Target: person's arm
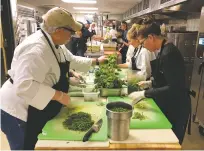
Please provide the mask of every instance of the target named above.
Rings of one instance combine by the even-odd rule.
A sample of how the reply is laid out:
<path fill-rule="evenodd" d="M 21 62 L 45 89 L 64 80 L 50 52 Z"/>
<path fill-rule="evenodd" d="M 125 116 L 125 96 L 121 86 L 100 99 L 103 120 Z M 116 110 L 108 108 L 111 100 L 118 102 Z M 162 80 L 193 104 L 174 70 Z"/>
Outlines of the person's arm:
<path fill-rule="evenodd" d="M 128 68 L 128 64 L 126 63 L 124 64 L 118 64 L 118 67 L 121 68 Z"/>
<path fill-rule="evenodd" d="M 26 101 L 26 103 L 40 110 L 44 109 L 50 101 L 51 100 L 53 99 L 60 102 L 60 101 L 64 101 L 65 97 L 61 96 L 62 93 L 57 91 L 50 86 L 43 83 L 49 70 L 50 70 L 49 63 L 47 62 L 46 55 L 42 54 L 42 53 L 38 47 L 33 47 L 31 51 L 29 51 L 29 53 L 22 54 L 18 59 L 18 63 L 16 66 L 15 71 L 15 75 L 13 81 L 14 81 L 14 85 L 16 88 L 16 94 L 21 98 Z"/>
<path fill-rule="evenodd" d="M 104 38 L 98 35 L 93 35 L 92 39 L 97 41 L 104 40 Z"/>
<path fill-rule="evenodd" d="M 69 62 L 70 60 L 70 69 L 74 69 L 82 72 L 88 72 L 88 71 L 92 65 L 96 65 L 97 59 L 99 63 L 103 63 L 103 62 L 108 59 L 104 56 L 98 57 L 100 58 L 89 58 L 77 56 L 75 56 L 67 49 L 66 48 L 63 44 L 61 47 L 64 51 L 65 55 L 66 53 L 66 58 Z"/>
<path fill-rule="evenodd" d="M 129 46 L 129 43 L 128 43 L 124 41 L 123 40 L 123 44 L 126 46 Z"/>
<path fill-rule="evenodd" d="M 145 97 L 149 97 L 154 98 L 161 95 L 164 96 L 174 96 L 179 92 L 183 91 L 185 88 L 185 78 L 184 73 L 185 75 L 184 68 L 184 64 L 182 58 L 182 57 L 178 52 L 174 51 L 172 52 L 171 52 L 167 55 L 163 56 L 163 72 L 167 85 L 160 88 L 152 88 L 148 90 L 145 91 Z"/>

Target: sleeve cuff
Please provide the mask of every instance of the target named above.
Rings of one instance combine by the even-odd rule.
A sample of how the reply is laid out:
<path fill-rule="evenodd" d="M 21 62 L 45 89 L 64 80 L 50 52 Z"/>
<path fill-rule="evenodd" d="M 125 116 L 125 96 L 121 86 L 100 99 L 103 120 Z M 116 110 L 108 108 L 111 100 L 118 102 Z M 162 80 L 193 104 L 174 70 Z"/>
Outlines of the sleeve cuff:
<path fill-rule="evenodd" d="M 29 105 L 30 105 L 40 110 L 42 110 L 46 107 L 53 97 L 55 93 L 55 90 L 52 88 L 48 86 L 46 86 L 42 84 L 41 84 L 38 91 L 36 95 L 29 103 Z"/>
<path fill-rule="evenodd" d="M 152 88 L 151 88 L 147 90 L 145 90 L 144 95 L 146 98 L 150 98 L 151 97 L 150 94 L 151 90 L 152 92 Z"/>

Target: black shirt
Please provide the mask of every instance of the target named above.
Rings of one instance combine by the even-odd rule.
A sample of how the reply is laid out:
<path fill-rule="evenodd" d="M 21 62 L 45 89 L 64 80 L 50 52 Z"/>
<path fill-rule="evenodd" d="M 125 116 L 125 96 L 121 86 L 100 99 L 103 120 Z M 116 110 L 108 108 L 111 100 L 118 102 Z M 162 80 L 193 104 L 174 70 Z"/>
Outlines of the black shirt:
<path fill-rule="evenodd" d="M 165 80 L 165 82 L 163 82 L 163 86 L 158 88 L 154 88 L 154 87 L 150 89 L 145 91 L 145 96 L 147 97 L 156 98 L 160 96 L 172 97 L 172 98 L 176 97 L 185 90 L 185 70 L 184 61 L 182 56 L 180 52 L 177 47 L 172 44 L 173 43 L 169 43 L 164 46 L 163 51 L 160 57 L 160 68 L 157 70 L 162 73 L 163 73 L 163 77 Z M 153 78 L 159 81 L 160 79 L 156 77 Z"/>
<path fill-rule="evenodd" d="M 84 38 L 85 44 L 87 42 L 88 38 L 90 38 L 95 34 L 91 32 L 86 28 L 84 28 L 84 30 L 82 32 L 82 38 Z"/>

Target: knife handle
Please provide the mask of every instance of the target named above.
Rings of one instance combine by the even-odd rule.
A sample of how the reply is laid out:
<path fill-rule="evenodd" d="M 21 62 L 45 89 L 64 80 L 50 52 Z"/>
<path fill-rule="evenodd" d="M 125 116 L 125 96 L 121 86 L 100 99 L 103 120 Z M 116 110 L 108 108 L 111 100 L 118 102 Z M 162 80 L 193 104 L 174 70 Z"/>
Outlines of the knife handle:
<path fill-rule="evenodd" d="M 94 131 L 92 128 L 84 135 L 83 139 L 83 143 L 84 142 L 88 141 L 90 137 Z"/>

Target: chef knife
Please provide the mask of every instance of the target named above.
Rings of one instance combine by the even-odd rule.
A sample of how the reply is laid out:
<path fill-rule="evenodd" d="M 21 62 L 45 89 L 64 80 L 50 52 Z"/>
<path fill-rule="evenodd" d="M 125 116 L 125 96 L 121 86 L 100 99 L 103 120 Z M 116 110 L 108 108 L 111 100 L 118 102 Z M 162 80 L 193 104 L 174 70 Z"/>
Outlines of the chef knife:
<path fill-rule="evenodd" d="M 100 129 L 102 125 L 103 121 L 101 118 L 100 120 L 96 122 L 84 136 L 83 138 L 83 142 L 84 142 L 88 141 L 90 137 L 92 134 L 93 133 L 97 133 Z"/>
<path fill-rule="evenodd" d="M 144 98 L 141 99 L 135 103 L 131 105 L 133 106 L 146 99 Z"/>

